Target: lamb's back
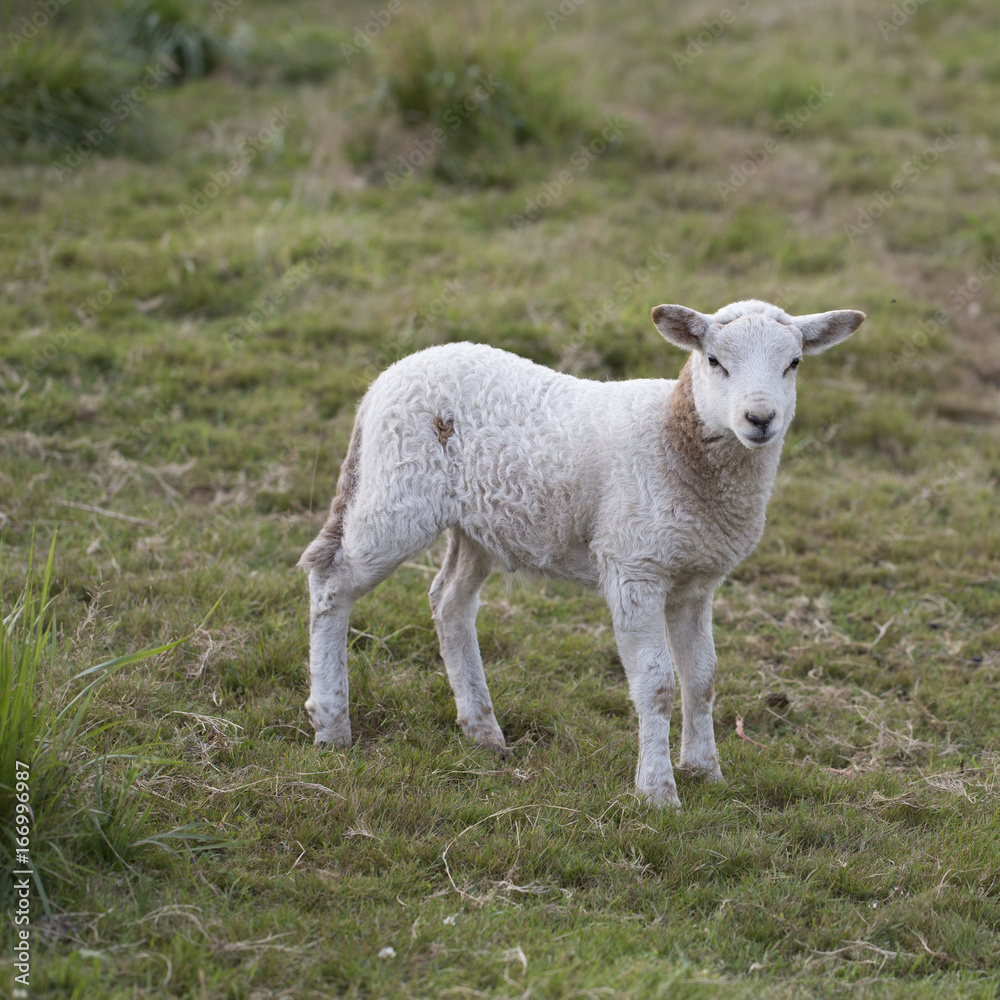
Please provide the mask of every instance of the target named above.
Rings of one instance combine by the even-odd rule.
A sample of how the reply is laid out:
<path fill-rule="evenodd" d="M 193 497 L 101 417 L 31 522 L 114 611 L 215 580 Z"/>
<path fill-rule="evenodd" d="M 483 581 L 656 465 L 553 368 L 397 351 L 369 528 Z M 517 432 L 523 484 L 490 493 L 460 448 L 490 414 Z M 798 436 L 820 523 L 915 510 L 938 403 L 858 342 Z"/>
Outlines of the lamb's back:
<path fill-rule="evenodd" d="M 589 549 L 598 512 L 608 488 L 622 489 L 622 476 L 645 464 L 643 457 L 626 455 L 636 437 L 659 437 L 655 421 L 672 383 L 653 380 L 602 382 L 575 378 L 493 347 L 462 343 L 431 348 L 408 357 L 386 370 L 373 386 L 365 405 L 386 433 L 381 448 L 397 449 L 399 459 L 409 466 L 421 455 L 420 471 L 433 490 L 446 490 L 454 522 L 493 553 L 507 569 L 527 568 L 594 582 Z"/>

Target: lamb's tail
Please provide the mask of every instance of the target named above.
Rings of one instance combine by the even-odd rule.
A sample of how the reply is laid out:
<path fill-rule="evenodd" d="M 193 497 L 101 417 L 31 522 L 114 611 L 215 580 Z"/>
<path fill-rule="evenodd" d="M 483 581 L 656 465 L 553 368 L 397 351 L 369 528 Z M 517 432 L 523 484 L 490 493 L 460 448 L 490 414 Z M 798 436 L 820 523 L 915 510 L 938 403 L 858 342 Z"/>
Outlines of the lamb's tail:
<path fill-rule="evenodd" d="M 352 431 L 347 453 L 339 473 L 337 488 L 327 519 L 316 538 L 303 553 L 297 565 L 307 571 L 329 572 L 342 543 L 343 533 L 343 520 L 354 498 L 358 485 L 362 434 L 361 430 L 362 418 L 359 410 Z"/>

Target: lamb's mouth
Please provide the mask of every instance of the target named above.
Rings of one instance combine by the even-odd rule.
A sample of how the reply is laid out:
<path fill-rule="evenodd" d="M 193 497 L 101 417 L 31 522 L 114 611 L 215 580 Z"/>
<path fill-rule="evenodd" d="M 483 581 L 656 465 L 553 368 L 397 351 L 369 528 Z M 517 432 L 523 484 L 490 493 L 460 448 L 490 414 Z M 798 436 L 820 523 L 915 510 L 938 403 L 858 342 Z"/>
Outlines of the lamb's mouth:
<path fill-rule="evenodd" d="M 739 436 L 742 443 L 748 448 L 753 449 L 763 447 L 771 443 L 777 436 L 777 431 L 771 431 L 767 432 L 757 432 L 750 434 L 741 433 Z"/>

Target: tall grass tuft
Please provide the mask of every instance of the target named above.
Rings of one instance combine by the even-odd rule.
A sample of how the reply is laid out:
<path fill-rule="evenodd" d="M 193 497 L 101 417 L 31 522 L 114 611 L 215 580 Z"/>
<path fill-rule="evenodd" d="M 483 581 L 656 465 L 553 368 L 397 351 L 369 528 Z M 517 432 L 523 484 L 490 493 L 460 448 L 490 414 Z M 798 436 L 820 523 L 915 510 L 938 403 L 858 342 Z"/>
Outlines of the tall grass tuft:
<path fill-rule="evenodd" d="M 125 53 L 139 65 L 163 62 L 178 81 L 187 78 L 205 77 L 228 61 L 238 61 L 240 50 L 227 38 L 209 26 L 188 0 L 125 0 L 106 23 L 105 33 L 112 45 Z"/>
<path fill-rule="evenodd" d="M 379 173 L 429 171 L 439 179 L 455 183 L 504 184 L 523 176 L 525 153 L 569 150 L 576 144 L 589 140 L 600 130 L 597 121 L 570 94 L 568 76 L 557 67 L 528 61 L 530 49 L 509 27 L 497 26 L 488 33 L 471 34 L 414 19 L 382 39 L 375 61 L 376 85 L 350 154 L 357 165 L 364 165 Z"/>
<path fill-rule="evenodd" d="M 51 661 L 52 643 L 51 623 L 46 622 L 54 547 L 50 551 L 40 586 L 40 593 L 36 595 L 33 584 L 34 566 L 29 562 L 28 577 L 24 590 L 11 609 L 0 607 L 0 690 L 3 694 L 0 704 L 0 814 L 4 819 L 2 830 L 6 836 L 12 828 L 14 793 L 16 764 L 19 759 L 38 764 L 42 756 L 35 751 L 50 711 L 48 694 L 36 691 L 41 664 Z"/>
<path fill-rule="evenodd" d="M 53 31 L 44 38 L 6 55 L 0 70 L 0 147 L 14 147 L 34 142 L 49 149 L 76 144 L 89 130 L 98 130 L 102 136 L 98 146 L 102 153 L 115 153 L 131 140 L 140 146 L 146 145 L 141 123 L 141 108 L 132 113 L 126 127 L 101 130 L 101 121 L 111 115 L 113 106 L 131 79 L 132 69 L 114 61 L 101 58 L 84 39 L 69 39 Z"/>
<path fill-rule="evenodd" d="M 89 860 L 116 861 L 126 865 L 146 845 L 172 850 L 182 844 L 198 848 L 207 839 L 193 827 L 185 826 L 158 833 L 150 831 L 149 806 L 135 786 L 151 767 L 175 763 L 157 759 L 155 745 L 131 747 L 104 754 L 90 754 L 82 739 L 90 725 L 89 710 L 94 691 L 115 671 L 172 649 L 182 640 L 111 659 L 75 673 L 65 685 L 58 685 L 56 676 L 62 653 L 51 614 L 51 590 L 55 545 L 54 538 L 40 579 L 32 550 L 26 580 L 12 607 L 0 606 L 0 779 L 0 910 L 10 899 L 12 870 L 26 867 L 17 861 L 16 829 L 18 773 L 27 773 L 30 828 L 28 853 L 37 893 L 48 911 L 51 881 L 65 880 Z M 112 776 L 123 762 L 128 770 L 116 781 Z"/>
<path fill-rule="evenodd" d="M 142 101 L 133 97 L 138 84 L 148 94 L 151 69 L 163 75 L 167 83 L 206 76 L 225 63 L 241 66 L 245 56 L 244 49 L 210 26 L 197 6 L 185 0 L 123 0 L 119 3 L 100 5 L 96 26 L 74 23 L 71 29 L 51 28 L 40 37 L 14 47 L 0 63 L 0 149 L 14 149 L 34 142 L 46 149 L 74 147 L 83 142 L 104 155 L 126 151 L 155 152 L 150 112 Z"/>

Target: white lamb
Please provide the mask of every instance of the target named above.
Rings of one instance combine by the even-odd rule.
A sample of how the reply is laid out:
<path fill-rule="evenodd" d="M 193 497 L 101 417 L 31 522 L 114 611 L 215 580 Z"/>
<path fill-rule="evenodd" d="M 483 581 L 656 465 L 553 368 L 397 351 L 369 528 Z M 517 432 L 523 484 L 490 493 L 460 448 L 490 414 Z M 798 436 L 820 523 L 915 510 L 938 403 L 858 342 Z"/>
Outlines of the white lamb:
<path fill-rule="evenodd" d="M 461 729 L 478 744 L 503 750 L 505 745 L 487 687 L 475 627 L 481 587 L 493 568 L 536 571 L 594 587 L 606 598 L 640 726 L 636 791 L 652 803 L 679 805 L 668 746 L 676 666 L 683 696 L 680 767 L 721 781 L 712 716 L 717 665 L 711 623 L 713 593 L 723 578 L 752 551 L 761 537 L 784 436 L 795 411 L 795 372 L 803 354 L 819 353 L 849 337 L 866 318 L 860 311 L 844 310 L 794 317 L 763 301 L 734 302 L 710 317 L 678 305 L 659 305 L 651 314 L 662 337 L 691 353 L 677 380 L 588 381 L 562 374 L 492 347 L 467 343 L 434 347 L 402 359 L 377 377 L 359 407 L 328 519 L 299 562 L 309 573 L 311 600 L 311 693 L 306 705 L 319 744 L 350 745 L 347 658 L 348 617 L 354 602 L 448 530 L 448 554 L 430 589 L 430 600 Z"/>

